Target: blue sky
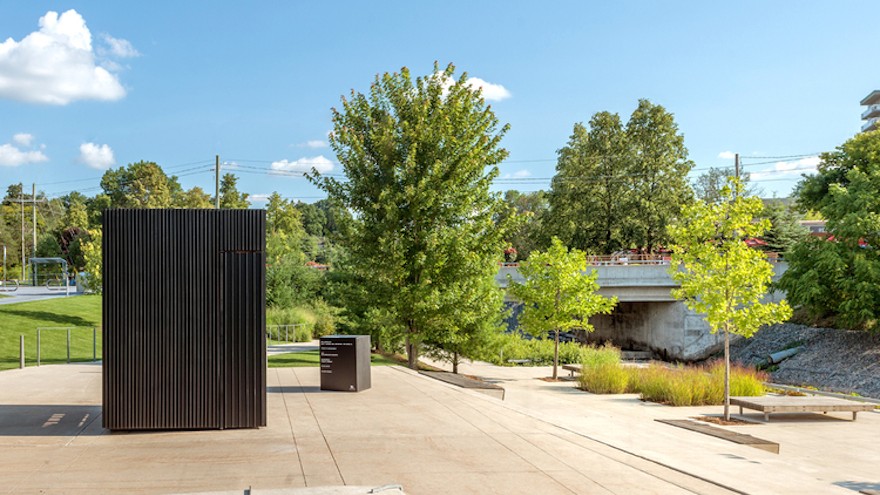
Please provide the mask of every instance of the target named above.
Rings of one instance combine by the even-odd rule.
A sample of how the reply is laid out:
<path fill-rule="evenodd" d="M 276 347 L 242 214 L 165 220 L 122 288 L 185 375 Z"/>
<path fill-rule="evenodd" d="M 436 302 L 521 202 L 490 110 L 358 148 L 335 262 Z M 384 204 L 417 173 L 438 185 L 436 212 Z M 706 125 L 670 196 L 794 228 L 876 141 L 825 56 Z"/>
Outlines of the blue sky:
<path fill-rule="evenodd" d="M 326 143 L 331 110 L 349 90 L 365 91 L 376 74 L 407 66 L 417 75 L 429 74 L 435 61 L 452 64 L 491 85 L 484 88 L 499 119 L 512 127 L 502 143 L 511 154 L 501 167 L 501 177 L 531 179 L 495 188 L 546 189 L 555 169 L 556 150 L 565 144 L 575 122 L 587 121 L 597 110 L 619 112 L 625 121 L 642 97 L 673 111 L 699 173 L 710 167 L 732 165 L 728 152 L 738 152 L 766 195 L 786 196 L 801 173 L 817 163 L 807 155 L 782 159 L 758 157 L 805 155 L 834 148 L 860 130 L 861 99 L 880 85 L 875 23 L 880 17 L 880 1 L 821 2 L 532 2 L 336 2 L 24 2 L 0 0 L 0 185 L 34 182 L 51 197 L 75 189 L 94 195 L 103 170 L 141 160 L 154 161 L 181 177 L 182 185 L 213 191 L 212 164 L 217 153 L 240 178 L 240 189 L 258 197 L 273 192 L 311 202 L 323 195 L 303 179 L 270 174 L 270 168 L 293 170 L 317 164 L 325 170 L 341 171 Z"/>

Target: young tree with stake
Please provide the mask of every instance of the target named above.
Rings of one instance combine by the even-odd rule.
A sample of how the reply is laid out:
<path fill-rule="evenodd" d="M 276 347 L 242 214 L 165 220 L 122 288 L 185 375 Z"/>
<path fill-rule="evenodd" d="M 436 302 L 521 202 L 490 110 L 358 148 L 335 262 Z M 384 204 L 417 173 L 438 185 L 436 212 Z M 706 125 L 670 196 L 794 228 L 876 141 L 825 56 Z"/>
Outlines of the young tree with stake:
<path fill-rule="evenodd" d="M 754 221 L 754 217 L 762 210 L 762 201 L 756 197 L 743 197 L 743 182 L 731 178 L 721 192 L 721 201 L 714 203 L 699 201 L 684 208 L 680 220 L 669 228 L 674 243 L 670 271 L 673 278 L 681 287 L 672 291 L 674 297 L 682 300 L 690 310 L 703 313 L 712 333 L 722 330 L 724 334 L 725 378 L 724 397 L 724 418 L 729 421 L 730 385 L 730 333 L 750 338 L 762 325 L 782 322 L 789 318 L 792 312 L 787 302 L 771 303 L 761 302 L 766 294 L 773 275 L 773 268 L 761 251 L 748 247 L 744 241 L 747 237 L 758 237 L 769 228 L 769 220 Z"/>
<path fill-rule="evenodd" d="M 555 346 L 554 351 L 553 380 L 558 377 L 558 362 L 559 332 L 577 328 L 592 332 L 593 328 L 588 319 L 594 314 L 609 314 L 617 302 L 616 297 L 606 298 L 596 293 L 599 288 L 597 281 L 598 275 L 594 270 L 587 274 L 586 253 L 576 249 L 568 250 L 558 238 L 553 237 L 550 248 L 546 252 L 533 251 L 528 260 L 521 264 L 519 271 L 526 281 L 522 284 L 516 283 L 508 276 L 510 293 L 522 302 L 523 310 L 519 317 L 520 326 L 533 336 L 542 337 L 554 331 Z"/>

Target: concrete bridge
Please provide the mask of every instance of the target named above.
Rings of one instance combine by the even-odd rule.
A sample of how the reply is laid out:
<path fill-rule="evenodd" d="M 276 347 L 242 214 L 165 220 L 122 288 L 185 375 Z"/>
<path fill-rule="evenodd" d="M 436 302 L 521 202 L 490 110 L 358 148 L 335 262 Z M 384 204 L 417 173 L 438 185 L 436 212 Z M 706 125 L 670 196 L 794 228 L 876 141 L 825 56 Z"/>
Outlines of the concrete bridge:
<path fill-rule="evenodd" d="M 625 349 L 652 351 L 657 358 L 689 361 L 703 359 L 718 351 L 723 344 L 723 335 L 710 333 L 708 326 L 701 315 L 688 310 L 686 306 L 672 297 L 669 291 L 678 286 L 669 274 L 669 264 L 661 261 L 650 264 L 616 263 L 604 263 L 588 268 L 598 272 L 599 293 L 605 296 L 616 296 L 619 301 L 612 314 L 594 316 L 590 321 L 596 330 L 587 336 L 588 341 L 609 340 Z M 502 265 L 496 277 L 498 284 L 503 287 L 508 286 L 508 275 L 516 282 L 523 282 L 516 265 Z M 774 282 L 787 268 L 786 262 L 776 262 L 774 266 Z M 775 292 L 768 295 L 767 300 L 777 301 L 782 299 L 783 294 Z"/>

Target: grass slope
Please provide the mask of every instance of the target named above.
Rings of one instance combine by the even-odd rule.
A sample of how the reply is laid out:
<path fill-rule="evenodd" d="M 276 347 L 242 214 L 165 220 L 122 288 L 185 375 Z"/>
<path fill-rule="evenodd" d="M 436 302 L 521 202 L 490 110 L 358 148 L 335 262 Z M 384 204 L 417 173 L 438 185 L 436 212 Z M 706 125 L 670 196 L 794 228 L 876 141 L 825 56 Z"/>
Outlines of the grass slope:
<path fill-rule="evenodd" d="M 71 334 L 71 361 L 88 361 L 92 359 L 92 328 L 101 326 L 101 297 L 90 295 L 71 297 L 62 297 L 39 301 L 4 305 L 0 306 L 0 370 L 19 367 L 19 335 L 25 335 L 26 365 L 36 365 L 36 336 L 38 327 L 73 327 Z M 43 330 L 41 334 L 41 362 L 47 364 L 66 362 L 66 330 Z M 97 331 L 97 354 L 100 359 L 101 352 L 100 331 Z"/>

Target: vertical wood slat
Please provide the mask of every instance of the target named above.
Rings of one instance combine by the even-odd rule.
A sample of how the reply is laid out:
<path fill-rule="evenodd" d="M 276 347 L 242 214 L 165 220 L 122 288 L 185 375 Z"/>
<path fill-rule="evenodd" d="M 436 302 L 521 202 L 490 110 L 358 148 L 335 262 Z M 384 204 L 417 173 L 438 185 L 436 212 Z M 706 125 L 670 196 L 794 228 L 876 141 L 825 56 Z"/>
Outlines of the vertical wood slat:
<path fill-rule="evenodd" d="M 261 210 L 105 210 L 103 220 L 104 230 L 103 377 L 104 427 L 123 430 L 233 428 L 266 426 L 265 282 L 265 212 Z"/>

